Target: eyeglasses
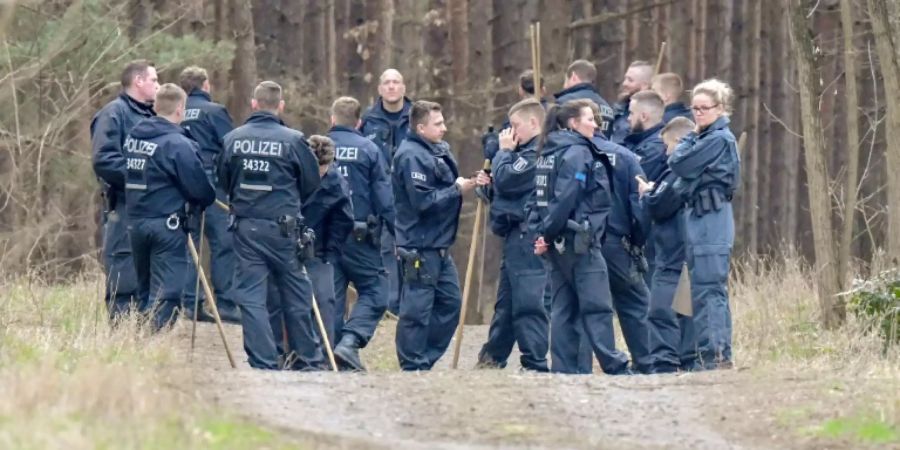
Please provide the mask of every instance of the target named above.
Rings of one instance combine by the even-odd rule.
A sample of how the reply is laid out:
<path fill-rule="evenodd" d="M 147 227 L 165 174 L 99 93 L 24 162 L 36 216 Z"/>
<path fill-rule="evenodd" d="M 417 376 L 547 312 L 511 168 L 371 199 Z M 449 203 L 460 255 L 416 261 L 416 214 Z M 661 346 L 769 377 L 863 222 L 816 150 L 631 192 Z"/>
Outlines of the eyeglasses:
<path fill-rule="evenodd" d="M 710 106 L 692 106 L 691 108 L 694 112 L 695 113 L 702 113 L 704 114 L 718 107 L 719 103 L 714 105 Z"/>

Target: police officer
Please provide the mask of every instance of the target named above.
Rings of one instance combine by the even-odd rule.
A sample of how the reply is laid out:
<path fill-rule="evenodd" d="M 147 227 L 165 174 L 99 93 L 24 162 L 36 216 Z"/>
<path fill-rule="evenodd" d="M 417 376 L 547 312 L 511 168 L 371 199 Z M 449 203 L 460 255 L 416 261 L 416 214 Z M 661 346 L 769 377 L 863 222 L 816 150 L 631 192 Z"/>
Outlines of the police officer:
<path fill-rule="evenodd" d="M 233 129 L 232 119 L 224 106 L 211 101 L 211 88 L 207 71 L 201 67 L 191 66 L 181 71 L 179 84 L 188 93 L 187 106 L 182 126 L 190 137 L 199 144 L 200 157 L 208 177 L 217 190 L 217 198 L 227 205 L 227 196 L 217 181 L 216 169 L 223 150 L 223 137 Z M 210 251 L 211 281 L 214 288 L 218 311 L 222 320 L 235 323 L 240 323 L 239 311 L 233 300 L 232 283 L 235 261 L 232 236 L 228 229 L 228 213 L 220 208 L 211 208 L 206 211 L 205 234 L 209 242 Z M 196 287 L 196 269 L 191 259 L 188 264 L 184 297 L 184 303 L 187 314 L 193 318 Z M 199 304 L 196 309 L 199 320 L 210 320 L 210 317 Z M 191 234 L 195 242 L 201 242 L 199 231 L 195 230 Z"/>
<path fill-rule="evenodd" d="M 664 110 L 663 100 L 655 92 L 647 90 L 636 93 L 631 97 L 628 117 L 629 133 L 623 141 L 623 145 L 637 155 L 642 169 L 648 180 L 656 180 L 666 168 L 665 146 L 659 133 L 664 125 L 662 118 Z"/>
<path fill-rule="evenodd" d="M 740 165 L 735 138 L 728 126 L 732 94 L 731 88 L 725 83 L 711 78 L 697 85 L 692 91 L 692 108 L 697 126 L 697 131 L 686 136 L 677 146 L 669 160 L 672 172 L 678 177 L 672 187 L 688 201 L 684 214 L 685 219 L 686 253 L 690 272 L 693 307 L 693 320 L 696 338 L 694 368 L 701 370 L 732 367 L 731 356 L 731 316 L 727 288 L 731 252 L 734 238 L 734 223 L 731 199 L 740 182 Z"/>
<path fill-rule="evenodd" d="M 296 369 L 320 369 L 324 360 L 319 343 L 312 326 L 311 286 L 297 255 L 300 224 L 297 218 L 302 204 L 320 184 L 317 161 L 300 132 L 286 127 L 279 117 L 284 107 L 281 86 L 271 81 L 264 81 L 255 88 L 252 101 L 253 112 L 244 125 L 225 135 L 225 151 L 220 168 L 220 179 L 231 201 L 235 250 L 237 257 L 235 296 L 241 310 L 244 346 L 251 367 L 263 369 L 278 369 L 278 356 L 267 306 L 267 279 L 272 276 L 281 296 L 290 347 L 296 357 Z"/>
<path fill-rule="evenodd" d="M 534 77 L 532 69 L 529 69 L 522 72 L 519 76 L 517 91 L 520 100 L 534 97 Z M 492 160 L 500 149 L 498 133 L 494 131 L 490 130 L 482 136 L 482 148 L 485 159 Z M 547 102 L 545 98 L 546 94 L 543 77 L 539 80 L 541 97 L 540 102 L 546 110 Z M 500 129 L 505 129 L 510 128 L 510 120 L 506 119 Z"/>
<path fill-rule="evenodd" d="M 612 204 L 607 218 L 605 240 L 601 250 L 607 264 L 609 284 L 615 310 L 628 348 L 631 355 L 633 368 L 641 372 L 648 372 L 650 368 L 649 355 L 649 332 L 647 318 L 649 299 L 649 290 L 643 277 L 647 269 L 643 249 L 647 238 L 648 224 L 640 206 L 637 178 L 645 177 L 636 155 L 627 149 L 608 140 L 598 133 L 592 139 L 593 144 L 608 157 L 612 168 Z M 583 371 L 591 371 L 590 345 L 583 337 L 579 360 Z"/>
<path fill-rule="evenodd" d="M 560 373 L 584 373 L 578 362 L 580 334 L 584 333 L 604 372 L 611 374 L 629 373 L 627 357 L 615 349 L 612 317 L 613 313 L 606 263 L 600 251 L 601 242 L 612 201 L 610 195 L 610 170 L 608 158 L 595 148 L 590 140 L 597 128 L 591 104 L 588 100 L 574 100 L 551 108 L 547 115 L 536 169 L 534 204 L 529 214 L 529 227 L 538 237 L 535 242 L 535 253 L 548 259 L 552 293 L 551 336 L 552 371 Z"/>
<path fill-rule="evenodd" d="M 418 101 L 413 104 L 410 115 L 411 132 L 394 157 L 392 178 L 396 212 L 395 220 L 397 252 L 402 262 L 403 284 L 396 335 L 396 347 L 401 369 L 408 371 L 417 370 L 430 370 L 447 349 L 459 319 L 461 302 L 457 269 L 448 250 L 455 240 L 463 194 L 474 190 L 475 180 L 459 177 L 457 165 L 447 144 L 442 139 L 446 129 L 440 105 L 434 102 Z"/>
<path fill-rule="evenodd" d="M 618 100 L 614 107 L 615 116 L 612 128 L 611 140 L 615 143 L 622 144 L 629 133 L 629 109 L 631 97 L 639 91 L 650 89 L 654 68 L 649 62 L 639 60 L 631 63 L 625 73 L 618 95 Z"/>
<path fill-rule="evenodd" d="M 214 188 L 207 178 L 198 155 L 198 147 L 179 126 L 185 114 L 186 93 L 175 84 L 165 84 L 158 91 L 154 104 L 157 116 L 139 121 L 126 138 L 124 145 L 127 172 L 125 185 L 129 233 L 139 287 L 139 294 L 142 304 L 148 305 L 154 330 L 159 330 L 174 321 L 180 303 L 187 265 L 186 253 L 187 237 L 184 231 L 186 204 L 192 204 L 191 211 L 199 211 L 211 204 L 215 198 Z"/>
<path fill-rule="evenodd" d="M 365 347 L 374 334 L 377 325 L 387 308 L 388 280 L 380 253 L 381 234 L 386 233 L 394 234 L 395 215 L 390 181 L 388 170 L 389 163 L 373 142 L 366 139 L 357 130 L 360 120 L 360 103 L 352 97 L 341 97 L 334 101 L 331 111 L 332 126 L 328 136 L 336 143 L 336 168 L 350 185 L 353 208 L 353 219 L 352 232 L 342 247 L 340 261 L 334 268 L 336 303 L 334 324 L 336 339 L 335 355 L 342 365 L 353 370 L 366 370 L 358 355 L 359 348 Z M 347 288 L 350 282 L 354 284 L 359 297 L 345 325 L 344 321 Z"/>
<path fill-rule="evenodd" d="M 374 142 L 380 149 L 384 155 L 386 161 L 392 162 L 395 153 L 409 131 L 409 117 L 412 103 L 405 95 L 406 89 L 402 75 L 395 69 L 387 69 L 380 75 L 378 90 L 379 95 L 375 102 L 364 114 L 359 129 L 364 136 Z M 398 261 L 394 252 L 394 244 L 393 235 L 389 233 L 382 233 L 382 241 L 381 252 L 384 266 L 388 274 L 389 281 L 388 294 L 388 309 L 396 315 L 398 311 L 400 286 Z"/>
<path fill-rule="evenodd" d="M 664 124 L 662 120 L 664 108 L 663 101 L 655 92 L 647 90 L 636 93 L 631 96 L 628 120 L 631 133 L 624 139 L 624 146 L 631 150 L 639 159 L 641 167 L 647 178 L 643 181 L 658 180 L 662 173 L 667 167 L 665 145 L 660 136 L 660 131 Z M 644 274 L 646 285 L 650 286 L 655 257 L 653 245 L 646 245 L 645 252 L 649 269 Z M 647 243 L 651 240 L 653 231 L 652 226 L 648 231 Z M 635 181 L 632 177 L 632 187 Z"/>
<path fill-rule="evenodd" d="M 514 344 L 518 343 L 521 364 L 524 369 L 548 372 L 546 357 L 548 349 L 548 319 L 543 303 L 543 287 L 546 283 L 546 271 L 540 257 L 534 255 L 533 246 L 536 236 L 528 231 L 525 210 L 526 203 L 534 191 L 536 147 L 546 113 L 539 100 L 528 98 L 513 105 L 508 114 L 511 126 L 500 133 L 500 149 L 492 163 L 492 178 L 480 171 L 476 182 L 482 186 L 491 186 L 492 195 L 490 222 L 492 231 L 503 239 L 503 252 L 496 303 L 487 341 L 480 351 L 478 367 L 505 367 Z"/>
<path fill-rule="evenodd" d="M 680 99 L 684 89 L 681 77 L 675 73 L 663 73 L 654 77 L 651 84 L 651 89 L 661 96 L 664 102 L 665 108 L 663 118 L 663 122 L 667 124 L 675 117 L 683 117 L 689 120 L 693 118 L 691 111 Z"/>
<path fill-rule="evenodd" d="M 328 340 L 332 346 L 335 342 L 335 329 L 336 317 L 334 269 L 340 259 L 341 247 L 347 239 L 353 227 L 353 214 L 350 196 L 350 188 L 339 172 L 333 165 L 335 150 L 334 142 L 326 136 L 314 135 L 308 138 L 309 147 L 318 160 L 321 183 L 316 191 L 304 202 L 301 210 L 302 222 L 305 227 L 304 248 L 298 252 L 312 284 L 314 298 L 317 303 Z M 277 346 L 282 345 L 284 323 L 281 296 L 273 282 L 269 280 L 269 312 Z M 290 358 L 284 348 L 278 348 L 283 358 Z"/>
<path fill-rule="evenodd" d="M 126 136 L 139 120 L 153 116 L 152 102 L 159 87 L 156 71 L 152 63 L 145 60 L 138 60 L 126 64 L 121 76 L 122 93 L 96 113 L 90 125 L 93 168 L 103 187 L 103 193 L 106 204 L 103 219 L 104 226 L 103 241 L 103 260 L 106 278 L 104 298 L 111 322 L 135 307 L 138 285 L 130 242 L 127 232 L 127 221 L 125 205 L 125 182 L 126 164 L 123 146 Z"/>
<path fill-rule="evenodd" d="M 321 183 L 318 189 L 304 202 L 301 210 L 305 223 L 315 234 L 313 256 L 303 261 L 312 282 L 314 295 L 319 307 L 329 340 L 332 345 L 336 342 L 334 327 L 336 320 L 334 268 L 341 259 L 342 248 L 354 227 L 354 218 L 349 185 L 337 168 L 332 165 L 335 155 L 335 144 L 331 139 L 325 136 L 314 135 L 309 138 L 309 145 L 318 160 Z"/>
<path fill-rule="evenodd" d="M 647 245 L 655 247 L 656 262 L 652 278 L 649 317 L 650 329 L 650 352 L 653 373 L 674 373 L 681 365 L 683 356 L 688 361 L 690 349 L 685 344 L 693 342 L 691 317 L 676 314 L 672 307 L 682 268 L 685 262 L 684 231 L 682 216 L 684 201 L 672 187 L 676 177 L 668 167 L 655 182 L 640 183 L 643 208 L 653 221 L 652 239 Z M 671 154 L 680 140 L 694 129 L 695 124 L 684 117 L 675 117 L 662 129 L 661 135 L 667 147 L 667 154 Z"/>
<path fill-rule="evenodd" d="M 579 99 L 585 99 L 593 101 L 599 108 L 603 123 L 598 125 L 602 134 L 607 137 L 611 136 L 612 130 L 611 125 L 614 119 L 614 112 L 607 101 L 600 96 L 593 84 L 597 75 L 597 70 L 594 64 L 586 60 L 576 60 L 568 66 L 565 74 L 564 89 L 555 94 L 556 102 L 561 105 L 570 100 Z"/>

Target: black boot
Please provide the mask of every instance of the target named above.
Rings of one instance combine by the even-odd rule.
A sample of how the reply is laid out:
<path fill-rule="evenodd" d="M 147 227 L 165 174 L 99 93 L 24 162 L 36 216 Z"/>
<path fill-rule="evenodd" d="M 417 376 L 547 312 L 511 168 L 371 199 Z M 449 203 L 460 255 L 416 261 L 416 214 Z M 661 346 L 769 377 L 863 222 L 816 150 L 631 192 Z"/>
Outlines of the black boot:
<path fill-rule="evenodd" d="M 240 308 L 234 303 L 226 301 L 219 301 L 217 304 L 218 309 L 221 320 L 226 323 L 241 324 L 241 315 Z"/>
<path fill-rule="evenodd" d="M 334 350 L 334 354 L 340 366 L 355 371 L 365 372 L 366 370 L 361 361 L 359 355 L 360 342 L 356 336 L 352 333 L 344 333 L 340 341 Z"/>
<path fill-rule="evenodd" d="M 205 310 L 202 303 L 197 307 L 197 322 L 206 322 L 210 323 L 215 322 L 214 318 Z M 195 311 L 194 310 L 194 304 L 186 304 L 182 309 L 183 315 L 189 320 L 193 320 Z"/>

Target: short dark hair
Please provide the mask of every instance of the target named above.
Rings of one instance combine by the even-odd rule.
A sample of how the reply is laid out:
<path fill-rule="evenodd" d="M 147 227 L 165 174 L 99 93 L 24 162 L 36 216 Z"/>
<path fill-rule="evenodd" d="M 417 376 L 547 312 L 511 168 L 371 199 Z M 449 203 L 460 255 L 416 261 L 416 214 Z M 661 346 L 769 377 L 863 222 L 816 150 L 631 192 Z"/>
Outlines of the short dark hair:
<path fill-rule="evenodd" d="M 360 118 L 361 108 L 359 101 L 352 97 L 344 96 L 345 97 L 340 97 L 333 102 L 331 109 L 331 114 L 335 121 L 335 124 L 350 127 L 355 127 Z"/>
<path fill-rule="evenodd" d="M 522 72 L 519 76 L 519 85 L 524 92 L 528 94 L 535 94 L 534 83 L 534 74 L 533 70 L 529 69 Z M 544 86 L 544 80 L 541 75 L 539 82 L 542 89 Z"/>
<path fill-rule="evenodd" d="M 442 111 L 441 105 L 439 103 L 422 100 L 418 100 L 413 103 L 410 113 L 410 128 L 414 133 L 418 125 L 424 123 L 430 116 L 432 112 L 438 112 Z"/>
<path fill-rule="evenodd" d="M 181 87 L 185 92 L 189 93 L 197 89 L 202 89 L 203 84 L 209 79 L 208 72 L 203 68 L 196 66 L 189 66 L 182 71 L 179 78 L 179 83 Z"/>
<path fill-rule="evenodd" d="M 151 61 L 144 59 L 139 59 L 127 63 L 123 69 L 120 81 L 123 88 L 129 88 L 137 77 L 146 75 L 149 68 L 155 66 Z"/>
<path fill-rule="evenodd" d="M 566 78 L 571 77 L 572 73 L 576 74 L 581 81 L 586 82 L 593 83 L 597 75 L 597 70 L 595 65 L 589 61 L 583 59 L 579 59 L 571 63 L 566 70 Z"/>
<path fill-rule="evenodd" d="M 318 135 L 312 135 L 308 140 L 309 146 L 316 157 L 320 166 L 324 166 L 330 164 L 334 161 L 335 153 L 335 144 L 333 140 L 326 136 Z"/>
<path fill-rule="evenodd" d="M 274 110 L 278 108 L 282 99 L 282 88 L 278 83 L 271 81 L 262 81 L 254 90 L 253 97 L 257 102 L 260 109 Z"/>

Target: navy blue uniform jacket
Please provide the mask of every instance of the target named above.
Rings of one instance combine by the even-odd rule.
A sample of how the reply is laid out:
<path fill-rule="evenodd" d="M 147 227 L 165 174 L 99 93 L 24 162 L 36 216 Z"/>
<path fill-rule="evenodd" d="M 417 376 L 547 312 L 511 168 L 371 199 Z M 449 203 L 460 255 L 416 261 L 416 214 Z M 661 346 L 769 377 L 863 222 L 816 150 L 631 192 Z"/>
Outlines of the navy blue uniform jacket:
<path fill-rule="evenodd" d="M 318 172 L 318 160 L 309 148 L 302 133 L 287 127 L 275 114 L 265 111 L 257 111 L 250 116 L 244 125 L 227 134 L 225 138 L 225 153 L 222 158 L 219 174 L 222 185 L 230 196 L 231 210 L 235 216 L 262 219 L 276 219 L 286 216 L 293 217 L 300 213 L 302 202 L 316 190 L 321 182 Z"/>
<path fill-rule="evenodd" d="M 160 117 L 152 117 L 139 122 L 127 136 L 124 145 L 124 150 L 126 157 L 126 201 L 129 218 L 157 218 L 166 217 L 177 212 L 184 212 L 186 203 L 205 208 L 215 201 L 215 191 L 207 177 L 197 153 L 197 143 L 187 137 L 183 129 L 178 125 Z"/>
<path fill-rule="evenodd" d="M 354 221 L 365 222 L 370 215 L 377 217 L 387 226 L 390 233 L 394 233 L 395 214 L 392 189 L 388 171 L 389 163 L 376 145 L 361 135 L 357 130 L 342 126 L 334 126 L 329 132 L 329 137 L 335 142 L 336 154 L 335 167 L 348 182 L 352 200 Z"/>
<path fill-rule="evenodd" d="M 400 146 L 394 158 L 392 178 L 396 212 L 395 230 L 397 247 L 424 249 L 445 249 L 454 244 L 462 202 L 461 192 L 455 184 L 458 173 L 457 163 L 450 152 L 449 145 L 444 142 L 436 144 L 427 141 L 412 132 Z"/>
<path fill-rule="evenodd" d="M 316 236 L 314 246 L 316 250 L 316 255 L 332 263 L 336 263 L 340 254 L 341 245 L 345 243 L 353 227 L 353 209 L 351 205 L 349 186 L 333 165 L 326 173 L 318 189 L 303 203 L 302 214 L 306 225 L 314 230 Z"/>

